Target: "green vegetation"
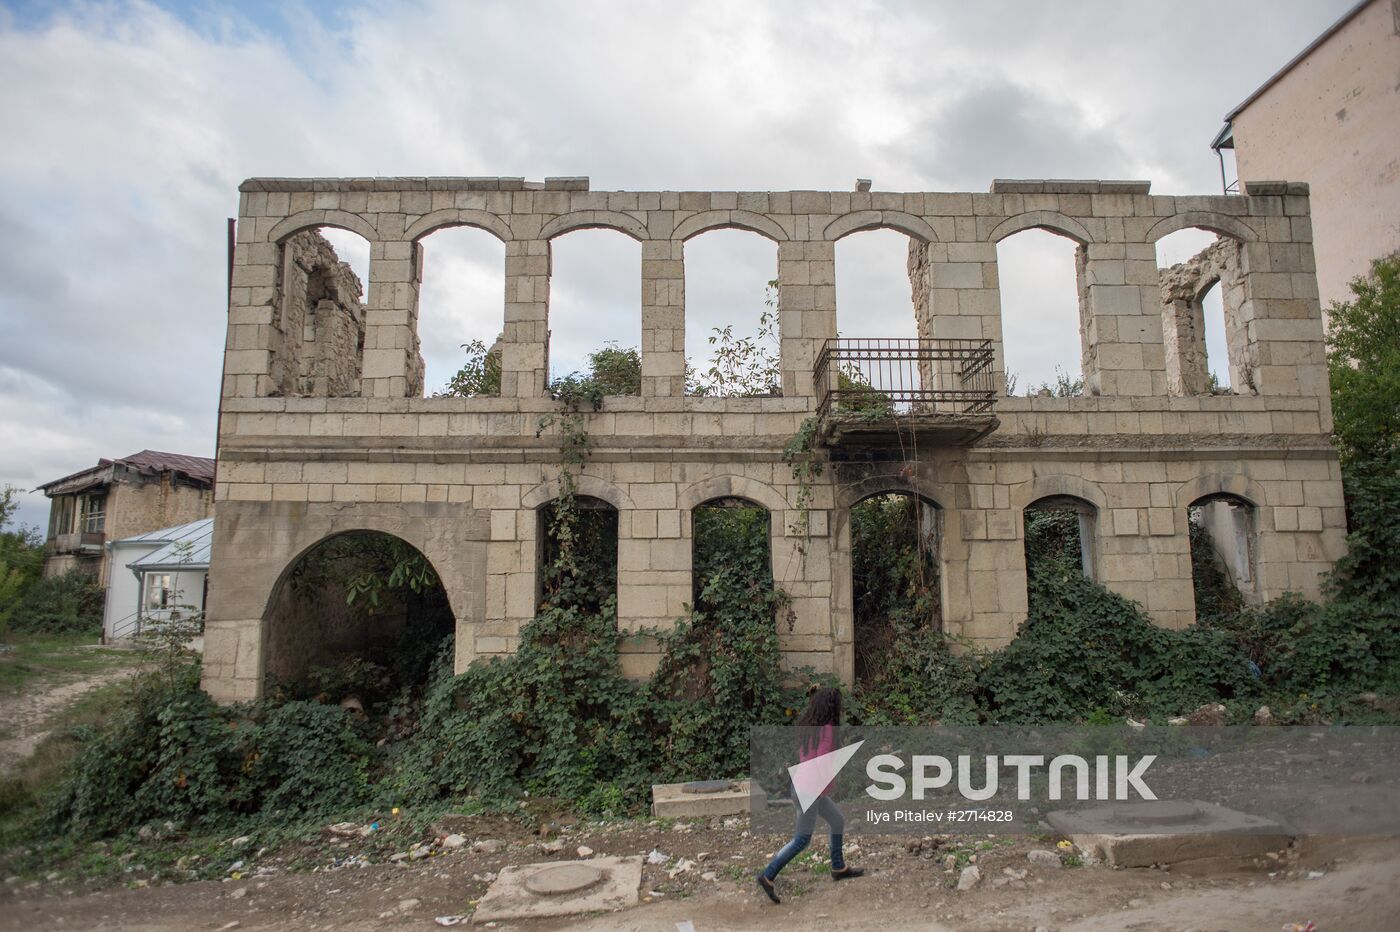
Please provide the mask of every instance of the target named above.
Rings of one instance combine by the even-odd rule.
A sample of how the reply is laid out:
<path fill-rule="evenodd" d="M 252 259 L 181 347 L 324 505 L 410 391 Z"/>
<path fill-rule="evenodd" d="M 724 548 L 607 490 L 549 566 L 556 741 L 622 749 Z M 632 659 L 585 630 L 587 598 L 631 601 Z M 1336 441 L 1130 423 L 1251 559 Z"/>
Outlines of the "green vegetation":
<path fill-rule="evenodd" d="M 9 630 L 22 633 L 81 634 L 94 638 L 102 631 L 104 592 L 88 570 L 72 569 L 60 575 L 40 578 L 33 581 L 13 608 L 9 623 Z"/>
<path fill-rule="evenodd" d="M 88 676 L 133 663 L 131 652 L 94 648 L 92 637 L 81 635 L 26 635 L 13 636 L 8 643 L 10 649 L 0 654 L 0 696 L 17 694 L 38 680 L 69 676 Z"/>
<path fill-rule="evenodd" d="M 1370 278 L 1358 278 L 1351 283 L 1355 300 L 1331 305 L 1328 335 L 1329 363 L 1335 424 L 1334 435 L 1350 478 L 1395 474 L 1400 462 L 1400 260 L 1400 255 L 1374 262 Z"/>
<path fill-rule="evenodd" d="M 911 537 L 891 556 L 891 527 L 851 517 L 857 588 L 888 593 L 877 612 L 896 633 L 885 670 L 856 689 L 856 704 L 867 723 L 1107 721 L 1127 716 L 1162 720 L 1208 703 L 1223 702 L 1236 722 L 1266 703 L 1280 722 L 1377 721 L 1387 717 L 1361 695 L 1400 696 L 1400 527 L 1400 321 L 1400 258 L 1376 263 L 1371 279 L 1354 281 L 1355 302 L 1333 305 L 1329 336 L 1335 413 L 1349 517 L 1348 554 L 1333 568 L 1326 605 L 1287 596 L 1262 607 L 1246 607 L 1220 565 L 1203 527 L 1192 524 L 1192 556 L 1199 624 L 1182 632 L 1160 628 L 1135 604 L 1086 579 L 1080 570 L 1077 525 L 1071 512 L 1031 512 L 1026 519 L 1030 612 L 1013 643 L 998 651 L 983 653 L 967 649 L 920 622 L 917 600 L 928 573 L 917 566 Z M 1062 377 L 1050 394 L 1074 394 L 1074 384 Z M 863 551 L 877 555 L 869 565 L 859 556 Z"/>
<path fill-rule="evenodd" d="M 15 615 L 28 593 L 40 576 L 43 561 L 42 536 L 37 529 L 13 526 L 14 515 L 18 508 L 17 496 L 20 490 L 7 484 L 0 492 L 0 637 L 4 637 L 13 622 Z"/>
<path fill-rule="evenodd" d="M 694 370 L 687 363 L 686 394 L 707 397 L 760 397 L 781 395 L 780 339 L 777 328 L 776 301 L 777 279 L 768 283 L 766 307 L 759 317 L 757 333 L 754 337 L 735 336 L 733 325 L 714 329 L 707 341 L 714 349 L 711 365 L 703 370 Z"/>
<path fill-rule="evenodd" d="M 501 359 L 499 350 L 494 348 L 488 349 L 482 341 L 474 340 L 462 345 L 467 357 L 466 362 L 452 377 L 442 391 L 435 393 L 435 397 L 455 396 L 459 397 L 498 396 L 501 390 Z"/>
<path fill-rule="evenodd" d="M 1085 391 L 1085 383 L 1082 376 L 1072 377 L 1057 365 L 1053 382 L 1043 382 L 1037 386 L 1028 386 L 1023 397 L 1081 397 Z M 1016 396 L 1018 392 L 1018 374 L 1009 371 L 1006 375 L 1006 396 Z"/>

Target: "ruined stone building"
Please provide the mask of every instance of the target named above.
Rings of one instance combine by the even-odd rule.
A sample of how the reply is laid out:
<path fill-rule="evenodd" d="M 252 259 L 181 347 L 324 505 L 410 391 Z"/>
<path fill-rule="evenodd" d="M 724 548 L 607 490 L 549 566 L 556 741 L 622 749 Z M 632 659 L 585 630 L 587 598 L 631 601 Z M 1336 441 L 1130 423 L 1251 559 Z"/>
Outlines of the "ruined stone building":
<path fill-rule="evenodd" d="M 585 420 L 593 450 L 580 471 L 578 492 L 617 514 L 617 609 L 622 632 L 673 623 L 691 599 L 692 510 L 716 499 L 743 499 L 770 511 L 772 573 L 791 598 L 791 613 L 775 621 L 787 663 L 854 675 L 849 510 L 871 496 L 897 491 L 926 502 L 937 553 L 943 629 L 986 647 L 1008 642 L 1027 613 L 1023 518 L 1029 508 L 1070 506 L 1080 514 L 1085 571 L 1171 628 L 1194 622 L 1190 535 L 1193 520 L 1211 525 L 1235 582 L 1252 601 L 1294 591 L 1317 597 L 1320 577 L 1343 551 L 1345 516 L 1332 428 L 1306 184 L 1252 183 L 1242 196 L 1152 196 L 1145 181 L 996 181 L 988 193 L 894 192 L 593 192 L 583 178 L 252 179 L 242 185 L 229 316 L 204 669 L 205 687 L 221 701 L 251 697 L 307 638 L 273 628 L 272 607 L 297 557 L 330 536 L 363 529 L 393 534 L 422 552 L 440 574 L 455 617 L 455 663 L 511 652 L 536 607 L 542 509 L 558 494 L 561 438 L 538 421 L 559 406 L 547 392 L 552 238 L 585 227 L 617 230 L 641 243 L 641 395 L 610 398 Z M 782 393 L 763 397 L 694 397 L 685 395 L 685 242 L 719 227 L 748 230 L 776 242 Z M 457 224 L 485 230 L 505 243 L 505 303 L 501 329 L 499 397 L 425 397 L 417 320 L 423 236 Z M 1035 227 L 1077 242 L 1083 396 L 1007 396 L 996 244 Z M 834 254 L 841 237 L 880 227 L 906 233 L 918 339 L 863 332 L 860 316 L 836 305 Z M 1231 391 L 1213 390 L 1205 369 L 1200 298 L 1218 281 L 1224 296 Z M 1184 266 L 1159 274 L 1154 243 L 1186 227 L 1218 232 L 1221 243 Z M 371 243 L 367 294 L 313 231 L 328 226 L 356 232 Z M 781 451 L 807 422 L 825 469 L 799 482 Z M 623 646 L 627 669 L 642 674 L 656 662 L 655 642 L 633 637 Z"/>

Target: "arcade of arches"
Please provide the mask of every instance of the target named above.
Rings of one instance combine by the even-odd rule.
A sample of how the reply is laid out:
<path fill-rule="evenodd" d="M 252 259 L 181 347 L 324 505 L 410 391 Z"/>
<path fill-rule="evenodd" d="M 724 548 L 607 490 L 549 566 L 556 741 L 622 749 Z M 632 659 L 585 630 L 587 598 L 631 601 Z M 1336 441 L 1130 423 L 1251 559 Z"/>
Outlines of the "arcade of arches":
<path fill-rule="evenodd" d="M 351 530 L 390 533 L 423 554 L 439 576 L 451 615 L 456 667 L 510 652 L 541 599 L 542 509 L 559 494 L 560 435 L 540 421 L 559 410 L 549 393 L 551 240 L 578 229 L 606 229 L 637 243 L 640 351 L 641 394 L 610 397 L 583 418 L 590 450 L 575 479 L 616 541 L 616 563 L 592 581 L 615 604 L 621 632 L 668 626 L 685 614 L 706 571 L 700 540 L 715 502 L 741 502 L 747 529 L 788 601 L 778 632 L 784 662 L 855 680 L 870 590 L 853 579 L 863 504 L 895 492 L 918 504 L 908 526 L 926 541 L 926 620 L 978 646 L 1004 645 L 1027 615 L 1026 515 L 1048 514 L 1074 532 L 1079 571 L 1140 604 L 1158 624 L 1181 628 L 1196 620 L 1192 541 L 1209 530 L 1216 566 L 1253 602 L 1291 591 L 1317 597 L 1322 576 L 1344 550 L 1345 519 L 1331 415 L 1305 184 L 1249 183 L 1243 196 L 1160 196 L 1138 181 L 996 181 L 987 193 L 854 191 L 688 192 L 592 191 L 586 178 L 397 178 L 391 179 L 252 179 L 242 185 L 224 376 L 203 684 L 220 701 L 254 697 L 287 654 L 269 605 L 289 566 L 317 542 Z M 991 397 L 976 431 L 913 435 L 899 418 L 918 420 L 918 407 L 885 407 L 889 444 L 817 441 L 822 471 L 796 479 L 783 450 L 818 413 L 831 388 L 816 377 L 828 341 L 843 340 L 888 336 L 867 331 L 859 307 L 838 309 L 837 242 L 866 230 L 893 230 L 910 240 L 911 346 L 984 347 Z M 686 241 L 718 229 L 741 229 L 776 246 L 778 391 L 751 398 L 686 395 Z M 448 226 L 471 226 L 503 243 L 505 291 L 499 321 L 483 321 L 484 341 L 499 333 L 499 395 L 425 398 L 417 318 L 423 238 Z M 1074 241 L 1083 395 L 1007 396 L 997 243 L 1036 228 Z M 1231 391 L 1201 391 L 1195 305 L 1217 280 L 1223 290 Z M 1191 227 L 1218 233 L 1228 245 L 1192 267 L 1167 308 L 1155 244 Z M 350 284 L 309 230 L 346 229 L 369 241 L 369 271 L 357 309 Z M 912 383 L 956 400 L 964 372 L 941 362 Z M 656 645 L 639 635 L 624 646 L 623 668 L 641 676 L 655 666 Z"/>

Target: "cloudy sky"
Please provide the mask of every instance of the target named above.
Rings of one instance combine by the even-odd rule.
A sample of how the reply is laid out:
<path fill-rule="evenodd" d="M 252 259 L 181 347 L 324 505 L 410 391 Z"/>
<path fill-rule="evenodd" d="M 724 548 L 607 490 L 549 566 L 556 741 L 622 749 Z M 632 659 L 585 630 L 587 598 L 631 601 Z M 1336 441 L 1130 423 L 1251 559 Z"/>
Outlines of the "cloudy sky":
<path fill-rule="evenodd" d="M 1119 2 L 625 2 L 161 2 L 0 2 L 0 454 L 0 481 L 27 489 L 95 462 L 147 448 L 211 455 L 225 316 L 225 218 L 236 212 L 238 182 L 252 175 L 591 175 L 593 189 L 850 189 L 856 177 L 874 178 L 876 190 L 985 190 L 993 177 L 1150 178 L 1157 193 L 1216 193 L 1221 181 L 1209 143 L 1225 113 L 1347 9 L 1351 0 Z M 552 312 L 554 368 L 565 371 L 602 343 L 638 344 L 639 246 L 619 234 L 593 230 L 556 240 Z M 1025 233 L 1000 247 L 1008 361 L 1026 386 L 1078 365 L 1070 245 L 1047 234 Z M 447 231 L 427 239 L 422 331 L 431 389 L 447 381 L 469 339 L 492 340 L 500 328 L 502 246 L 482 232 Z M 690 354 L 702 365 L 709 328 L 729 323 L 751 331 L 777 263 L 771 242 L 728 231 L 694 239 L 687 248 Z M 838 253 L 839 326 L 845 336 L 913 334 L 903 237 L 876 231 L 842 240 Z M 335 242 L 363 275 L 367 252 L 349 236 Z M 20 520 L 46 523 L 43 496 L 28 497 Z M 1165 259 L 1185 258 L 1199 238 Z"/>

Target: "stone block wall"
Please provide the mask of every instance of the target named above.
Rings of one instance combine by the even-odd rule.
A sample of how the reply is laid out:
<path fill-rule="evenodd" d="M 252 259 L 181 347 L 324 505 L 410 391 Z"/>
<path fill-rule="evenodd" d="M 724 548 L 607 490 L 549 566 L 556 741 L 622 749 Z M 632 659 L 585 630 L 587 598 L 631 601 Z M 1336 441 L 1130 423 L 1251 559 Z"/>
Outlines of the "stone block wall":
<path fill-rule="evenodd" d="M 1319 592 L 1319 577 L 1342 552 L 1345 523 L 1331 421 L 1304 185 L 1253 185 L 1245 197 L 1152 197 L 1145 182 L 996 182 L 988 194 L 857 192 L 592 192 L 584 179 L 399 178 L 391 179 L 255 179 L 243 184 L 230 316 L 205 664 L 205 687 L 222 700 L 257 695 L 266 669 L 266 614 L 281 577 L 300 553 L 330 534 L 365 529 L 395 533 L 425 553 L 444 580 L 457 622 L 456 663 L 512 651 L 535 607 L 539 509 L 557 494 L 560 438 L 537 424 L 558 406 L 546 393 L 550 239 L 574 229 L 607 226 L 642 242 L 642 395 L 609 399 L 585 423 L 594 446 L 577 486 L 619 510 L 619 621 L 624 634 L 680 617 L 691 592 L 691 509 L 715 497 L 742 496 L 770 510 L 774 578 L 792 597 L 791 612 L 775 621 L 787 663 L 853 675 L 849 508 L 867 496 L 890 491 L 917 493 L 941 507 L 940 557 L 945 629 L 989 646 L 1008 642 L 1026 613 L 1023 508 L 1048 495 L 1071 495 L 1091 504 L 1096 575 L 1169 626 L 1193 621 L 1187 509 L 1199 497 L 1227 493 L 1251 504 L 1257 538 L 1256 597 Z M 797 534 L 801 494 L 781 449 L 818 405 L 813 369 L 825 341 L 836 336 L 835 241 L 858 230 L 891 227 L 912 237 L 910 271 L 922 337 L 991 340 L 1002 372 L 996 242 L 1031 226 L 1049 229 L 1078 241 L 1087 395 L 1077 398 L 998 398 L 998 427 L 973 445 L 934 445 L 914 455 L 870 452 L 830 466 L 811 488 L 807 533 Z M 722 226 L 754 231 L 778 242 L 782 398 L 700 398 L 684 396 L 684 242 Z M 272 334 L 278 311 L 277 271 L 297 234 L 325 225 L 348 228 L 371 240 L 371 263 L 358 395 L 291 397 L 279 391 Z M 445 225 L 486 229 L 506 242 L 501 397 L 424 398 L 416 328 L 422 237 Z M 1248 294 L 1230 311 L 1252 373 L 1253 394 L 1209 395 L 1171 388 L 1155 241 L 1195 225 L 1239 242 L 1239 269 Z M 655 665 L 655 647 L 642 638 L 627 638 L 625 665 L 638 674 Z M 842 336 L 867 336 L 852 319 L 841 323 Z"/>

